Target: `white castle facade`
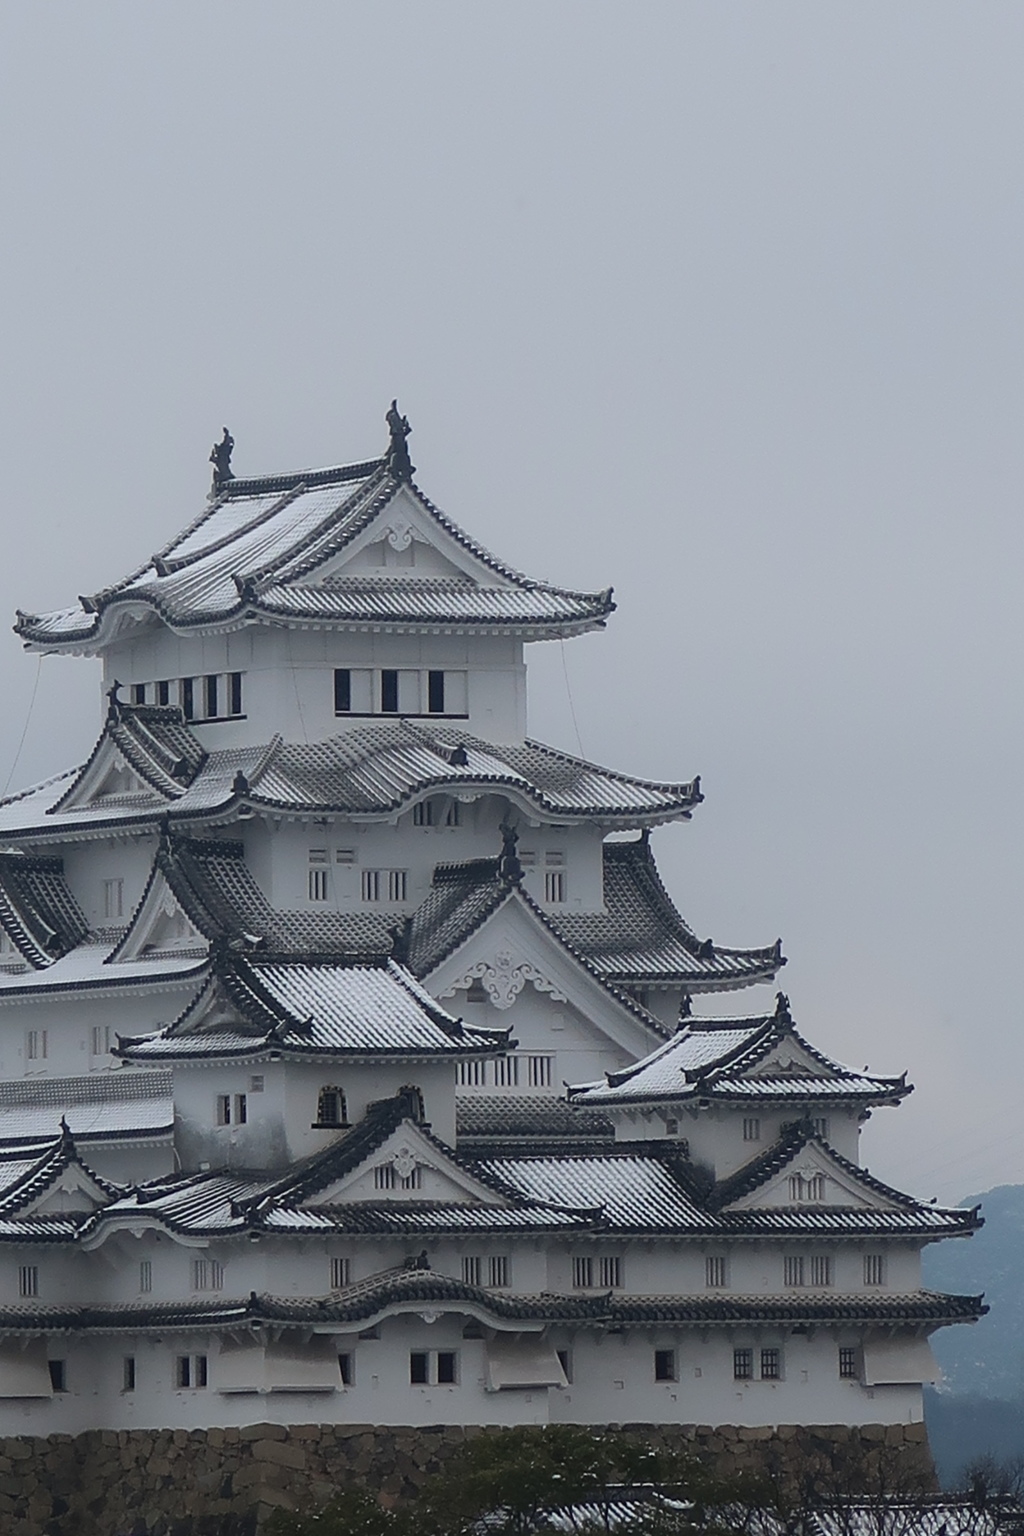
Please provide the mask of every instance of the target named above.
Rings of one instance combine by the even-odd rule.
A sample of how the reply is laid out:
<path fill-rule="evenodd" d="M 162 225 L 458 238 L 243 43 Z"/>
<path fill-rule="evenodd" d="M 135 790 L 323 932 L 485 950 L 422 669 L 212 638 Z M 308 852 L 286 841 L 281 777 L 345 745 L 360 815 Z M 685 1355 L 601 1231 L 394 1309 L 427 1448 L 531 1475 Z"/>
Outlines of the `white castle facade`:
<path fill-rule="evenodd" d="M 428 501 L 415 482 L 396 412 L 386 457 L 342 468 L 247 480 L 232 478 L 223 447 L 209 504 L 162 552 L 125 580 L 53 614 L 19 614 L 16 629 L 30 650 L 103 657 L 107 706 L 101 735 L 85 765 L 0 803 L 0 1434 L 285 1423 L 907 1424 L 922 1418 L 921 1383 L 935 1378 L 928 1335 L 980 1315 L 980 1301 L 921 1289 L 922 1245 L 973 1230 L 977 1213 L 924 1206 L 859 1167 L 860 1129 L 875 1107 L 899 1104 L 907 1081 L 853 1072 L 824 1056 L 797 1031 L 784 996 L 726 1019 L 700 1019 L 701 994 L 766 986 L 784 964 L 779 945 L 733 950 L 699 938 L 674 908 L 655 867 L 649 829 L 692 814 L 700 784 L 642 782 L 539 745 L 527 738 L 525 644 L 603 628 L 612 593 L 577 593 L 525 578 L 480 547 Z"/>

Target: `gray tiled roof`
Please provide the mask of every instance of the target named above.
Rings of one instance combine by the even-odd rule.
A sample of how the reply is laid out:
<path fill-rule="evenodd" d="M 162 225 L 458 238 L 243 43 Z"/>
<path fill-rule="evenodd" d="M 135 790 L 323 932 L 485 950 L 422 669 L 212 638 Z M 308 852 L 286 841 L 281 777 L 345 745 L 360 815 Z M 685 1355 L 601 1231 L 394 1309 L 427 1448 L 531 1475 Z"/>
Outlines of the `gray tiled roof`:
<path fill-rule="evenodd" d="M 408 808 L 431 793 L 481 790 L 502 793 L 542 819 L 596 821 L 612 826 L 651 825 L 688 816 L 701 799 L 699 782 L 663 783 L 637 779 L 531 741 L 515 744 L 492 744 L 452 726 L 400 719 L 382 720 L 316 744 L 285 744 L 278 738 L 265 745 L 204 753 L 185 781 L 172 780 L 163 769 L 164 753 L 154 750 L 143 771 L 144 735 L 132 737 L 137 769 L 152 789 L 152 796 L 103 797 L 93 804 L 76 805 L 75 792 L 113 728 L 110 716 L 86 766 L 0 802 L 0 835 L 59 832 L 74 826 L 151 825 L 167 814 L 175 823 L 207 817 L 245 803 L 272 811 L 385 815 Z M 137 710 L 167 717 L 167 728 L 195 740 L 176 711 L 120 704 L 117 713 L 122 724 Z"/>
<path fill-rule="evenodd" d="M 509 1095 L 465 1093 L 457 1097 L 457 1134 L 460 1150 L 471 1143 L 476 1156 L 483 1155 L 483 1149 L 492 1144 L 543 1142 L 564 1145 L 569 1149 L 582 1143 L 615 1143 L 614 1125 L 607 1117 L 591 1110 L 579 1109 L 555 1096 Z"/>
<path fill-rule="evenodd" d="M 269 1051 L 296 1056 L 436 1057 L 499 1052 L 508 1044 L 508 1030 L 478 1030 L 449 1015 L 404 968 L 392 961 L 358 965 L 342 960 L 299 960 L 239 955 L 222 949 L 215 955 L 212 971 L 177 1020 L 154 1035 L 120 1038 L 118 1053 L 128 1060 L 142 1062 L 263 1056 Z M 215 1009 L 213 1025 L 206 1021 L 213 1000 L 226 1001 L 237 1016 L 237 1024 L 223 1022 L 223 1007 Z"/>
<path fill-rule="evenodd" d="M 781 953 L 781 943 L 756 949 L 729 949 L 698 938 L 679 914 L 661 880 L 646 836 L 629 842 L 609 842 L 604 845 L 604 913 L 551 912 L 551 921 L 567 942 L 605 978 L 626 985 L 678 984 L 689 990 L 729 989 L 771 979 L 786 962 Z"/>
<path fill-rule="evenodd" d="M 77 1143 L 105 1140 L 131 1140 L 169 1137 L 173 1133 L 174 1114 L 172 1073 L 163 1071 L 136 1072 L 117 1070 L 66 1078 L 36 1078 L 0 1083 L 0 1148 L 28 1142 L 47 1142 L 57 1134 L 62 1115 Z"/>
<path fill-rule="evenodd" d="M 86 937 L 87 924 L 64 878 L 62 860 L 9 850 L 0 854 L 0 924 L 27 963 L 36 969 L 44 969 Z"/>
<path fill-rule="evenodd" d="M 126 603 L 147 606 L 175 631 L 213 627 L 263 617 L 353 627 L 387 624 L 417 628 L 468 627 L 510 631 L 533 637 L 568 635 L 602 626 L 614 606 L 610 592 L 578 593 L 527 578 L 495 558 L 462 531 L 413 486 L 406 487 L 429 524 L 471 558 L 465 580 L 414 580 L 393 574 L 321 581 L 321 571 L 382 516 L 402 488 L 379 460 L 335 469 L 230 483 L 187 529 L 132 575 L 75 606 L 38 616 L 19 611 L 15 630 L 31 647 L 91 650 L 103 644 L 112 627 L 106 618 Z"/>
<path fill-rule="evenodd" d="M 853 1072 L 812 1047 L 795 1029 L 782 993 L 774 1014 L 740 1019 L 687 1019 L 672 1038 L 637 1063 L 606 1075 L 606 1081 L 573 1087 L 569 1093 L 575 1103 L 604 1109 L 617 1105 L 670 1103 L 699 1099 L 780 1101 L 795 1105 L 842 1101 L 869 1103 L 894 1102 L 911 1091 L 905 1077 L 891 1078 Z M 763 1067 L 767 1059 L 788 1041 L 811 1058 L 811 1065 L 801 1064 L 769 1074 Z"/>

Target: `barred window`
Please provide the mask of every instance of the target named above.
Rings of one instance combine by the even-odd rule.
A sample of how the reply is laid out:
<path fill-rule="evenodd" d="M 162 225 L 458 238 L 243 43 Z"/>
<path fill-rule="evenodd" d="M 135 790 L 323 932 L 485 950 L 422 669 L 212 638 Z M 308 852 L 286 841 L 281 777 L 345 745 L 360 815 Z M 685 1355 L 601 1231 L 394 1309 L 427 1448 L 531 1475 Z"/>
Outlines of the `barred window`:
<path fill-rule="evenodd" d="M 761 1348 L 760 1355 L 760 1375 L 762 1380 L 781 1380 L 781 1352 L 777 1347 Z"/>
<path fill-rule="evenodd" d="M 197 1291 L 220 1291 L 223 1287 L 224 1274 L 223 1267 L 218 1260 L 204 1258 L 192 1260 L 192 1290 Z"/>
<path fill-rule="evenodd" d="M 482 1260 L 480 1256 L 464 1256 L 462 1260 L 462 1279 L 465 1284 L 479 1287 L 482 1283 Z"/>
<path fill-rule="evenodd" d="M 761 1130 L 760 1119 L 757 1117 L 748 1117 L 743 1119 L 743 1140 L 746 1142 L 755 1142 L 760 1140 Z"/>
<path fill-rule="evenodd" d="M 208 1386 L 208 1363 L 206 1354 L 192 1356 L 182 1354 L 176 1358 L 176 1386 L 180 1389 L 189 1388 L 200 1389 Z"/>
<path fill-rule="evenodd" d="M 148 1259 L 140 1260 L 139 1271 L 139 1291 L 142 1293 L 148 1293 L 152 1291 L 152 1262 Z"/>
<path fill-rule="evenodd" d="M 318 867 L 310 867 L 308 871 L 308 900 L 315 902 L 326 902 L 328 898 L 328 869 Z"/>
<path fill-rule="evenodd" d="M 705 1262 L 705 1282 L 707 1288 L 724 1288 L 727 1283 L 727 1269 L 725 1256 L 707 1256 Z"/>
<path fill-rule="evenodd" d="M 26 1060 L 42 1060 L 48 1058 L 48 1031 L 44 1029 L 34 1029 L 26 1032 Z"/>
<path fill-rule="evenodd" d="M 488 1286 L 493 1289 L 508 1288 L 511 1283 L 511 1258 L 506 1255 L 490 1256 L 488 1263 Z"/>
<path fill-rule="evenodd" d="M 39 1271 L 37 1265 L 21 1265 L 19 1269 L 19 1296 L 29 1298 L 39 1297 Z"/>
<path fill-rule="evenodd" d="M 839 1376 L 844 1379 L 859 1379 L 859 1350 L 855 1347 L 839 1347 L 838 1354 L 838 1366 Z"/>
<path fill-rule="evenodd" d="M 594 1287 L 593 1274 L 594 1266 L 592 1256 L 577 1256 L 572 1258 L 572 1283 L 574 1289 L 589 1289 Z"/>
<path fill-rule="evenodd" d="M 827 1140 L 829 1132 L 829 1121 L 828 1117 L 822 1116 L 812 1118 L 812 1124 L 813 1134 L 823 1140 Z"/>
<path fill-rule="evenodd" d="M 823 1175 L 817 1174 L 806 1176 L 800 1174 L 790 1175 L 789 1183 L 790 1197 L 794 1202 L 820 1202 L 824 1200 L 825 1192 L 825 1180 Z"/>
<path fill-rule="evenodd" d="M 733 1362 L 734 1380 L 749 1380 L 753 1378 L 753 1350 L 749 1348 L 736 1348 L 733 1352 Z"/>
<path fill-rule="evenodd" d="M 494 1060 L 494 1081 L 496 1087 L 514 1087 L 519 1085 L 519 1058 L 515 1056 L 505 1056 Z"/>
<path fill-rule="evenodd" d="M 833 1261 L 832 1256 L 812 1256 L 809 1261 L 810 1275 L 809 1283 L 811 1287 L 818 1288 L 829 1287 L 833 1285 Z"/>
<path fill-rule="evenodd" d="M 535 1088 L 550 1087 L 552 1083 L 552 1071 L 554 1058 L 550 1055 L 529 1055 L 527 1059 L 527 1078 L 528 1086 Z"/>
<path fill-rule="evenodd" d="M 544 899 L 546 904 L 564 904 L 566 900 L 566 875 L 564 870 L 545 870 L 545 890 Z"/>
<path fill-rule="evenodd" d="M 621 1288 L 623 1282 L 622 1277 L 622 1259 L 618 1256 L 607 1256 L 599 1258 L 599 1286 L 603 1289 Z"/>
<path fill-rule="evenodd" d="M 422 1183 L 422 1171 L 418 1165 L 412 1168 L 407 1176 L 400 1176 L 392 1163 L 377 1165 L 374 1170 L 375 1189 L 386 1190 L 400 1189 L 407 1190 L 420 1188 Z"/>
<path fill-rule="evenodd" d="M 347 1288 L 350 1283 L 350 1259 L 346 1257 L 330 1257 L 330 1289 L 335 1290 L 341 1290 Z"/>
<path fill-rule="evenodd" d="M 486 1064 L 481 1058 L 460 1061 L 458 1065 L 458 1086 L 484 1086 L 486 1082 Z"/>
<path fill-rule="evenodd" d="M 361 897 L 363 901 L 375 903 L 386 902 L 392 904 L 404 903 L 407 899 L 407 871 L 403 869 L 363 869 L 361 876 Z"/>
<path fill-rule="evenodd" d="M 347 1105 L 344 1091 L 339 1086 L 329 1085 L 321 1088 L 318 1095 L 317 1112 L 317 1125 L 323 1127 L 347 1125 Z"/>
<path fill-rule="evenodd" d="M 885 1282 L 885 1256 L 880 1253 L 864 1254 L 863 1263 L 864 1282 L 865 1286 L 883 1286 Z"/>
<path fill-rule="evenodd" d="M 805 1269 L 803 1256 L 786 1256 L 784 1260 L 784 1282 L 787 1287 L 803 1286 L 805 1282 L 804 1276 Z"/>
<path fill-rule="evenodd" d="M 123 917 L 123 902 L 124 882 L 122 878 L 113 878 L 103 880 L 103 891 L 104 919 L 111 919 Z"/>

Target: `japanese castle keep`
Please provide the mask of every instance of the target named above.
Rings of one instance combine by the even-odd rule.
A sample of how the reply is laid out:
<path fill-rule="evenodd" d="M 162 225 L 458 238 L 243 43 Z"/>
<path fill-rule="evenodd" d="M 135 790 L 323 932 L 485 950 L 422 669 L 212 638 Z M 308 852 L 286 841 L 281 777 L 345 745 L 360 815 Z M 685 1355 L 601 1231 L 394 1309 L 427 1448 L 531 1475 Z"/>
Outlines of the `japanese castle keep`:
<path fill-rule="evenodd" d="M 774 983 L 784 962 L 779 944 L 730 948 L 701 937 L 699 910 L 680 915 L 657 873 L 650 829 L 693 815 L 700 782 L 652 783 L 569 756 L 528 738 L 525 645 L 603 629 L 614 607 L 610 591 L 576 592 L 525 577 L 480 546 L 419 490 L 406 448 L 408 425 L 393 406 L 387 455 L 339 468 L 235 479 L 225 433 L 207 506 L 160 552 L 125 579 L 49 614 L 18 613 L 16 631 L 29 650 L 103 658 L 103 727 L 87 762 L 0 805 L 0 1435 L 48 1437 L 93 1431 L 226 1430 L 251 1424 L 425 1426 L 559 1422 L 724 1426 L 901 1426 L 921 1441 L 922 1383 L 935 1377 L 929 1334 L 981 1315 L 981 1300 L 921 1289 L 922 1245 L 973 1231 L 977 1213 L 925 1205 L 871 1177 L 858 1162 L 861 1125 L 911 1091 L 906 1079 L 858 1073 L 825 1056 Z M 701 1018 L 704 993 L 737 993 L 730 1017 Z"/>

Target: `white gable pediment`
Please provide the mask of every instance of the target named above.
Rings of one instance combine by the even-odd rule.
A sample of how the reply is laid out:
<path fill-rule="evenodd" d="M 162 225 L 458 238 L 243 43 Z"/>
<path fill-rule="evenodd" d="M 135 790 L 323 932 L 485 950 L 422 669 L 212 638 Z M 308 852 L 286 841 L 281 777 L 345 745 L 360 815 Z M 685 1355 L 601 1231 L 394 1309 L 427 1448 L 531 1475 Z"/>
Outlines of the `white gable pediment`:
<path fill-rule="evenodd" d="M 401 487 L 377 516 L 341 553 L 325 562 L 309 579 L 312 584 L 328 585 L 348 577 L 415 577 L 464 581 L 491 586 L 507 584 L 502 577 L 479 561 L 443 528 L 405 487 Z"/>
<path fill-rule="evenodd" d="M 411 1121 L 404 1121 L 364 1162 L 303 1201 L 305 1208 L 360 1202 L 377 1203 L 384 1201 L 429 1201 L 484 1204 L 502 1207 L 508 1203 L 492 1189 L 480 1181 L 450 1158 Z"/>
<path fill-rule="evenodd" d="M 431 994 L 443 1001 L 477 984 L 501 1016 L 495 1022 L 516 1031 L 515 1003 L 532 991 L 548 995 L 552 1004 L 569 1003 L 600 1048 L 612 1043 L 634 1061 L 647 1055 L 663 1038 L 649 1029 L 574 957 L 515 892 L 425 980 Z"/>
<path fill-rule="evenodd" d="M 801 1206 L 811 1207 L 832 1206 L 868 1209 L 896 1209 L 895 1203 L 856 1178 L 822 1147 L 810 1143 L 799 1149 L 784 1167 L 755 1189 L 731 1202 L 725 1209 L 735 1211 Z"/>
<path fill-rule="evenodd" d="M 53 1215 L 74 1212 L 91 1212 L 109 1203 L 109 1197 L 84 1167 L 72 1162 L 36 1199 L 20 1210 L 19 1214 Z"/>
<path fill-rule="evenodd" d="M 83 771 L 78 783 L 68 795 L 61 807 L 62 811 L 78 810 L 106 803 L 117 803 L 126 799 L 148 801 L 155 805 L 162 805 L 166 802 L 128 762 L 119 749 L 109 738 L 105 738 L 100 745 L 92 762 Z"/>
<path fill-rule="evenodd" d="M 161 870 L 157 870 L 153 878 L 150 887 L 134 920 L 113 958 L 114 963 L 186 953 L 205 953 L 208 949 L 208 942 L 183 909 Z"/>
<path fill-rule="evenodd" d="M 833 1077 L 837 1075 L 834 1070 L 812 1055 L 802 1044 L 790 1035 L 786 1036 L 771 1049 L 766 1057 L 741 1075 L 751 1077 L 775 1077 L 796 1076 Z"/>

